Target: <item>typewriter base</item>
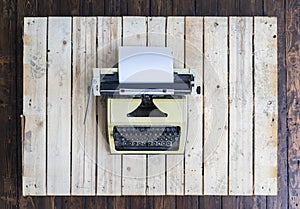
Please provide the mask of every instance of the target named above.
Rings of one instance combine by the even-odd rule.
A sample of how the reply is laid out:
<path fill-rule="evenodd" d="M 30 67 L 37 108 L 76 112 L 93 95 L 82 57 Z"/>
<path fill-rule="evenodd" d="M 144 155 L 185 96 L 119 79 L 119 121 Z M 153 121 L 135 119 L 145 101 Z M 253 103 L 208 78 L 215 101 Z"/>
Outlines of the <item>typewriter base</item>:
<path fill-rule="evenodd" d="M 135 110 L 141 103 L 141 98 L 107 98 L 107 106 L 108 138 L 110 150 L 112 154 L 184 154 L 184 148 L 187 132 L 187 100 L 185 96 L 184 97 L 171 99 L 163 98 L 154 98 L 153 102 L 159 109 L 161 111 L 168 115 L 165 117 L 150 117 L 138 117 L 131 117 L 127 115 Z M 133 137 L 124 139 L 131 147 L 127 146 L 120 149 L 115 146 L 115 142 L 116 132 L 114 136 L 114 130 L 120 127 L 120 130 L 127 131 L 126 134 Z M 172 127 L 179 127 L 180 133 L 174 137 L 173 134 L 171 137 Z M 154 142 L 156 146 L 152 146 Z M 147 138 L 146 136 L 152 134 Z M 127 130 L 131 131 L 130 134 Z"/>

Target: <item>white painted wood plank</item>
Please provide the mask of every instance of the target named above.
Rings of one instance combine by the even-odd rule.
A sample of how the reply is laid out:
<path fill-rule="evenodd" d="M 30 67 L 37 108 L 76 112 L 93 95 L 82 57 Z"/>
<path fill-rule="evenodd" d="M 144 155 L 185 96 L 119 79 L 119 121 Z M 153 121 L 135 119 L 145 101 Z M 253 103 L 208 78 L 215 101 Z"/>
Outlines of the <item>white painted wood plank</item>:
<path fill-rule="evenodd" d="M 47 195 L 66 195 L 70 194 L 70 171 L 71 131 L 71 17 L 49 17 L 48 38 L 48 99 L 47 136 Z"/>
<path fill-rule="evenodd" d="M 252 153 L 253 147 L 252 139 L 253 133 L 253 122 L 252 117 L 253 111 L 253 107 L 252 60 L 252 17 L 230 17 L 229 25 L 230 25 L 229 39 L 230 47 L 229 49 L 230 53 L 229 81 L 230 89 L 230 114 L 229 145 L 229 195 L 252 195 L 253 191 L 253 174 L 252 170 L 253 166 L 253 157 Z"/>
<path fill-rule="evenodd" d="M 184 17 L 168 17 L 167 22 L 167 46 L 171 48 L 173 53 L 174 61 L 174 68 L 184 68 Z M 184 195 L 184 155 L 167 155 L 166 160 L 166 176 L 167 180 L 166 185 L 166 191 L 168 195 Z"/>
<path fill-rule="evenodd" d="M 72 74 L 73 78 L 72 93 L 72 189 L 71 193 L 74 195 L 91 195 L 95 194 L 95 185 L 96 149 L 96 108 L 95 97 L 92 96 L 90 101 L 88 114 L 85 125 L 83 124 L 86 106 L 88 98 L 88 87 L 92 78 L 92 69 L 96 67 L 96 17 L 73 17 L 73 59 Z"/>
<path fill-rule="evenodd" d="M 122 195 L 146 195 L 146 155 L 123 155 L 122 180 Z M 147 29 L 146 22 L 146 17 L 123 17 L 123 46 L 145 46 L 146 44 Z"/>
<path fill-rule="evenodd" d="M 24 55 L 23 59 L 24 77 L 24 88 L 23 111 L 26 120 L 25 127 L 25 132 L 23 138 L 23 195 L 46 195 L 46 58 L 47 48 L 46 50 L 47 42 L 47 18 L 24 18 L 24 34 L 23 38 L 24 44 Z"/>
<path fill-rule="evenodd" d="M 278 116 L 277 97 L 277 18 L 259 17 L 254 17 L 254 58 L 255 70 L 254 68 L 255 76 L 254 80 L 255 94 L 255 111 L 254 118 L 255 122 L 254 133 L 255 131 L 254 152 L 255 156 L 254 161 L 255 165 L 254 172 L 254 194 L 259 195 L 277 195 L 277 120 Z"/>
<path fill-rule="evenodd" d="M 204 194 L 209 195 L 226 195 L 228 190 L 228 71 L 227 67 L 228 63 L 227 57 L 228 46 L 227 48 L 228 19 L 224 17 L 204 17 L 204 53 L 205 57 L 204 64 L 204 131 Z"/>
<path fill-rule="evenodd" d="M 107 113 L 106 102 L 105 98 L 99 98 L 97 103 L 98 109 L 98 151 L 97 174 L 97 195 L 121 195 L 121 155 L 111 155 L 110 152 L 107 137 L 107 118 L 106 120 Z M 121 37 L 122 23 L 120 17 L 98 17 L 98 68 L 107 67 L 111 67 L 115 66 L 118 62 L 118 48 L 121 43 Z"/>
<path fill-rule="evenodd" d="M 202 155 L 203 154 L 202 149 L 203 138 L 202 137 L 202 129 L 203 101 L 202 94 L 198 95 L 190 95 L 188 99 L 188 132 L 185 150 L 185 195 L 201 195 L 203 190 L 202 185 L 203 180 L 202 175 L 203 168 L 202 163 L 203 162 Z M 190 68 L 195 70 L 196 82 L 195 81 L 196 86 L 201 86 L 202 90 L 203 76 L 203 18 L 199 17 L 186 17 L 185 26 L 185 35 L 186 39 L 185 44 L 185 68 Z"/>
<path fill-rule="evenodd" d="M 165 193 L 165 155 L 148 155 L 148 159 L 147 188 L 148 188 L 147 193 L 149 195 L 164 195 Z M 154 46 L 165 47 L 166 42 L 165 37 L 165 32 L 166 18 L 164 17 L 148 17 L 148 46 Z"/>

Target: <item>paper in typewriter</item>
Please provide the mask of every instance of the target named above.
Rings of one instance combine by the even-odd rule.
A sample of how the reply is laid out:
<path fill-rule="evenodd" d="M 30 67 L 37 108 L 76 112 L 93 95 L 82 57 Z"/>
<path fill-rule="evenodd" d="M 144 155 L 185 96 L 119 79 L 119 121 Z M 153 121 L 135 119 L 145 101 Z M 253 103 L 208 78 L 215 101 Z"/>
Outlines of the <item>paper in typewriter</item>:
<path fill-rule="evenodd" d="M 162 47 L 151 47 L 129 46 L 119 47 L 119 83 L 173 83 L 174 80 L 173 75 L 173 59 L 170 48 Z"/>

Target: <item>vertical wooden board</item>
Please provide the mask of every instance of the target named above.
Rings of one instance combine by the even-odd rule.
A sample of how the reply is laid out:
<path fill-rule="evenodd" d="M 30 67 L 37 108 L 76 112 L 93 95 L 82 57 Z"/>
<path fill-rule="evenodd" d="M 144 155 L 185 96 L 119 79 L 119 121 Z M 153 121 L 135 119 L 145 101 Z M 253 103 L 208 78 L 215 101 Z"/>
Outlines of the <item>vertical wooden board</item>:
<path fill-rule="evenodd" d="M 228 23 L 228 19 L 224 17 L 204 17 L 204 53 L 205 57 L 204 64 L 204 140 L 204 194 L 208 195 L 212 194 L 217 195 L 226 195 L 228 188 L 228 65 L 228 48 L 227 43 Z"/>
<path fill-rule="evenodd" d="M 142 195 L 146 194 L 146 155 L 123 155 L 122 180 L 122 195 Z M 146 44 L 147 33 L 146 18 L 144 17 L 123 17 L 123 46 L 145 46 Z"/>
<path fill-rule="evenodd" d="M 168 17 L 167 22 L 167 46 L 171 48 L 174 60 L 174 68 L 184 68 L 184 17 Z M 184 155 L 167 155 L 166 160 L 166 193 L 169 195 L 184 195 Z"/>
<path fill-rule="evenodd" d="M 294 28 L 289 27 L 289 23 L 285 24 L 285 9 L 288 4 L 286 1 L 279 1 L 265 0 L 264 3 L 264 15 L 269 16 L 277 16 L 277 33 L 278 71 L 278 84 L 277 82 L 278 90 L 278 145 L 277 150 L 278 162 L 277 160 L 278 168 L 277 177 L 281 177 L 277 179 L 278 192 L 276 196 L 268 196 L 266 202 L 267 200 L 267 208 L 288 208 L 289 200 L 288 185 L 288 168 L 287 164 L 288 154 L 288 141 L 290 142 L 293 140 L 287 140 L 288 131 L 287 130 L 287 77 L 287 73 L 289 68 L 288 64 L 286 67 L 286 55 L 285 46 L 286 39 L 285 34 L 292 34 L 285 30 L 286 25 L 291 31 Z M 293 120 L 288 121 L 295 124 Z M 289 179 L 293 179 L 290 177 L 293 175 L 289 175 Z M 298 9 L 296 6 L 296 13 Z M 299 201 L 300 199 L 299 195 L 298 197 Z M 293 194 L 297 195 L 296 193 Z"/>
<path fill-rule="evenodd" d="M 98 109 L 98 150 L 97 173 L 97 195 L 121 195 L 121 155 L 112 155 L 111 156 L 107 139 L 107 135 L 106 131 L 107 129 L 106 120 L 107 110 L 104 98 L 99 98 L 97 103 Z M 115 66 L 118 62 L 118 48 L 121 43 L 121 25 L 122 25 L 120 17 L 98 17 L 98 50 L 97 48 L 98 56 L 98 67 L 111 67 Z"/>
<path fill-rule="evenodd" d="M 254 17 L 254 60 L 255 68 L 254 87 L 255 91 L 254 94 L 255 106 L 254 119 L 255 123 L 254 132 L 254 157 L 255 155 L 254 161 L 255 165 L 254 172 L 254 193 L 258 195 L 277 195 L 277 118 L 278 114 L 277 105 L 277 30 L 277 18 L 258 17 Z"/>
<path fill-rule="evenodd" d="M 300 107 L 300 84 L 299 75 L 300 71 L 299 40 L 299 21 L 298 17 L 299 11 L 299 1 L 295 0 L 289 0 L 285 2 L 286 10 L 285 8 L 286 15 L 281 15 L 286 17 L 286 24 L 280 24 L 278 21 L 278 26 L 285 26 L 286 43 L 286 47 L 285 51 L 286 55 L 286 62 L 287 68 L 283 68 L 285 73 L 287 70 L 287 133 L 287 139 L 288 147 L 283 149 L 287 149 L 288 153 L 288 191 L 287 198 L 289 203 L 288 208 L 294 209 L 298 209 L 300 206 L 300 171 L 299 167 L 300 159 L 300 131 L 299 133 L 300 121 L 299 113 Z M 279 147 L 281 155 L 283 152 L 281 151 L 282 147 Z M 284 87 L 278 85 L 280 88 Z M 285 115 L 286 111 L 283 111 Z M 283 190 L 280 187 L 279 190 Z"/>
<path fill-rule="evenodd" d="M 48 38 L 48 82 L 47 127 L 47 195 L 66 195 L 70 194 L 70 163 L 71 141 L 71 18 L 67 17 L 49 17 Z"/>
<path fill-rule="evenodd" d="M 230 101 L 230 108 L 229 151 L 229 194 L 234 195 L 251 195 L 253 192 L 253 170 L 252 172 L 253 164 L 253 156 L 252 152 L 253 148 L 252 138 L 253 134 L 253 122 L 252 118 L 253 112 L 253 86 L 252 81 L 253 77 L 252 70 L 252 23 L 253 19 L 249 17 L 230 17 L 229 26 L 230 24 L 229 39 L 230 46 L 229 51 L 230 60 L 229 73 L 229 79 L 230 93 L 229 97 Z"/>
<path fill-rule="evenodd" d="M 147 163 L 148 167 L 147 180 L 147 194 L 150 195 L 164 195 L 165 193 L 165 155 L 148 155 Z M 156 46 L 165 47 L 165 32 L 166 18 L 164 17 L 148 17 L 148 46 Z"/>
<path fill-rule="evenodd" d="M 202 194 L 202 173 L 203 169 L 202 164 L 203 161 L 202 156 L 203 152 L 202 151 L 203 138 L 202 137 L 202 129 L 203 101 L 202 94 L 198 95 L 190 95 L 188 99 L 188 105 L 189 109 L 188 112 L 189 116 L 188 121 L 188 133 L 185 150 L 185 195 L 198 195 Z M 201 86 L 202 90 L 203 76 L 203 17 L 186 17 L 185 26 L 185 62 L 186 68 L 194 69 L 196 78 L 195 83 L 196 86 Z"/>
<path fill-rule="evenodd" d="M 88 87 L 92 78 L 92 70 L 96 65 L 96 18 L 86 17 L 73 17 L 73 56 L 72 75 L 73 79 L 72 92 L 72 189 L 71 193 L 74 195 L 87 195 L 87 194 L 91 195 L 95 194 L 95 183 L 96 151 L 96 108 L 95 97 L 91 97 L 89 107 L 89 109 L 85 124 L 83 124 L 86 106 L 88 98 Z"/>
<path fill-rule="evenodd" d="M 24 86 L 23 113 L 26 117 L 25 130 L 23 137 L 22 135 L 23 141 L 23 195 L 46 195 L 46 59 L 47 49 L 46 50 L 47 43 L 47 18 L 24 18 L 24 34 L 23 38 L 24 44 L 24 55 L 23 59 L 24 79 Z"/>

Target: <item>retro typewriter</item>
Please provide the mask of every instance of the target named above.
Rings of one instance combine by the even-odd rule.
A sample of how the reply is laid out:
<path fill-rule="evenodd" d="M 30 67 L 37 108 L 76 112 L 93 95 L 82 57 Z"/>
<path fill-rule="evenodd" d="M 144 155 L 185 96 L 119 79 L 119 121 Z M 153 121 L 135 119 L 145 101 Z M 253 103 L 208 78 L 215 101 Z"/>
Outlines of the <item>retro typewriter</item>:
<path fill-rule="evenodd" d="M 187 95 L 200 93 L 200 87 L 195 87 L 195 75 L 192 69 L 172 69 L 171 79 L 164 81 L 151 66 L 153 73 L 146 76 L 147 72 L 142 69 L 139 78 L 134 78 L 132 82 L 128 77 L 122 80 L 123 74 L 127 72 L 122 70 L 122 61 L 120 53 L 131 50 L 130 55 L 126 55 L 127 64 L 129 63 L 134 64 L 134 67 L 142 65 L 138 61 L 144 62 L 151 58 L 150 63 L 155 61 L 162 62 L 170 62 L 169 55 L 161 60 L 156 60 L 155 56 L 165 56 L 157 52 L 158 48 L 148 47 L 123 47 L 119 49 L 119 68 L 94 68 L 91 86 L 94 96 L 102 96 L 106 98 L 107 104 L 107 129 L 109 147 L 112 154 L 180 154 L 184 153 L 185 142 L 188 130 L 188 110 Z M 132 70 L 133 66 L 129 64 L 127 69 L 127 71 Z M 137 56 L 130 56 L 136 52 L 143 55 Z M 171 58 L 171 66 L 173 67 L 173 59 Z M 164 71 L 162 75 L 169 76 Z M 164 51 L 170 50 L 166 48 Z"/>

